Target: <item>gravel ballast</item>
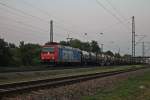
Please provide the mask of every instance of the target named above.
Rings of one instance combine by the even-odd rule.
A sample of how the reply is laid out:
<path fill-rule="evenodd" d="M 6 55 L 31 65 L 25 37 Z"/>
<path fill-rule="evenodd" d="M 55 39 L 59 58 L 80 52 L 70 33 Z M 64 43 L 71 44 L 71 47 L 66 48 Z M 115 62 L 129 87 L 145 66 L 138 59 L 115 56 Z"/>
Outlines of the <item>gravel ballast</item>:
<path fill-rule="evenodd" d="M 146 72 L 150 72 L 150 69 L 144 69 L 133 72 L 130 72 L 118 75 L 110 76 L 108 77 L 95 79 L 87 81 L 74 84 L 60 87 L 54 88 L 45 89 L 43 90 L 33 91 L 29 93 L 20 94 L 6 97 L 3 97 L 2 100 L 80 100 L 81 98 L 81 97 L 89 95 L 94 95 L 97 91 L 102 89 L 109 88 L 111 89 L 114 85 L 116 85 L 120 82 L 124 80 L 126 80 L 130 77 L 133 77 L 142 75 Z"/>

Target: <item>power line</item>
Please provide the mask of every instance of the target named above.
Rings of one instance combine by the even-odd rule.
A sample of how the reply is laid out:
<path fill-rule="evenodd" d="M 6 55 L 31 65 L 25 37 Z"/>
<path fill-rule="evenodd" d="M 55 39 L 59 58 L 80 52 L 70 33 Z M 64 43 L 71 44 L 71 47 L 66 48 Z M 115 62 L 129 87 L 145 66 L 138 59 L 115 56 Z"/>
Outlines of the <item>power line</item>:
<path fill-rule="evenodd" d="M 43 21 L 47 23 L 48 25 L 48 21 L 39 17 L 35 16 L 31 14 L 29 14 L 19 9 L 18 9 L 15 7 L 10 6 L 4 3 L 0 3 L 0 5 L 3 5 L 1 6 L 6 7 L 10 9 L 11 10 L 15 10 L 13 11 L 19 12 L 24 15 L 29 16 L 35 19 L 37 19 L 43 22 Z M 70 33 L 68 34 L 75 33 L 73 32 L 71 31 L 73 30 L 69 30 L 61 26 L 58 25 L 60 24 L 56 25 L 55 26 L 68 32 Z M 45 15 L 47 13 L 48 16 L 48 12 L 46 12 L 45 11 Z M 39 11 L 44 12 L 42 10 Z M 77 31 L 76 33 L 77 35 L 78 33 Z M 22 23 L 25 24 L 27 23 Z M 79 34 L 80 35 L 81 35 L 83 34 Z M 38 8 L 38 10 L 39 10 L 39 9 Z"/>
<path fill-rule="evenodd" d="M 101 30 L 107 30 L 107 32 L 109 28 L 111 31 L 111 28 L 115 27 L 120 24 L 122 23 L 119 22 L 117 22 L 104 28 Z M 130 18 L 125 21 L 128 21 L 132 18 Z"/>
<path fill-rule="evenodd" d="M 37 29 L 40 30 L 41 33 L 48 33 L 49 31 L 48 30 L 45 30 L 39 27 L 36 27 L 29 24 L 27 24 L 21 21 L 10 18 L 8 18 L 11 19 L 11 21 L 15 22 L 16 23 L 20 25 L 26 26 L 28 29 L 30 29 L 30 31 L 34 31 L 35 32 L 35 30 L 32 29 L 36 29 L 37 32 L 39 32 L 39 31 L 37 31 Z M 56 33 L 59 36 L 63 36 L 64 37 L 63 35 L 59 34 Z M 3 17 L 3 18 L 6 18 L 6 17 Z M 0 16 L 1 18 L 2 16 Z M 7 20 L 6 21 L 7 21 Z M 13 23 L 14 24 L 14 23 Z M 13 26 L 14 26 L 14 25 Z"/>
<path fill-rule="evenodd" d="M 4 26 L 4 23 L 3 26 L 4 27 L 6 27 L 5 29 L 3 28 L 5 30 L 12 30 L 18 33 L 27 33 L 29 33 L 21 30 L 17 30 L 19 29 L 21 28 L 16 28 L 17 27 L 15 25 L 12 26 L 15 26 L 15 28 L 11 27 L 8 27 L 7 23 L 6 25 L 5 23 L 6 26 Z M 37 34 L 38 35 L 34 35 L 33 37 L 37 36 L 40 37 L 41 40 L 41 35 Z M 37 31 L 30 30 L 30 33 L 35 32 Z M 26 37 L 32 37 L 29 35 L 23 35 Z M 43 34 L 42 37 L 44 37 Z M 1 27 L 2 27 L 2 26 L 1 25 Z M 25 29 L 25 28 L 24 27 L 24 29 Z M 19 35 L 20 35 L 21 34 L 19 34 Z"/>
<path fill-rule="evenodd" d="M 146 53 L 150 52 L 150 46 L 146 51 L 145 49 L 145 53 Z M 150 56 L 150 55 L 149 54 L 149 56 Z"/>
<path fill-rule="evenodd" d="M 52 19 L 55 19 L 53 20 L 63 23 L 61 24 L 66 24 L 64 22 L 66 21 L 63 20 L 58 18 L 53 16 L 53 15 L 46 11 L 28 2 L 24 0 L 20 0 L 23 2 L 25 3 L 23 4 L 26 4 L 35 9 L 36 9 L 42 13 L 48 16 L 48 17 L 52 17 Z M 70 25 L 70 24 L 69 23 L 69 25 Z"/>
<path fill-rule="evenodd" d="M 20 15 L 19 13 L 21 12 L 17 13 L 19 11 L 16 11 L 6 7 L 7 8 L 1 8 L 0 10 L 5 11 L 5 13 L 9 13 L 14 15 L 17 16 L 23 17 L 25 19 L 28 17 L 32 18 L 32 20 L 40 21 L 39 20 L 39 19 L 34 18 L 30 16 L 25 15 L 23 14 L 22 16 L 22 12 Z M 0 7 L 4 7 L 6 6 L 2 6 Z M 47 24 L 48 24 L 48 23 L 47 22 Z"/>
<path fill-rule="evenodd" d="M 141 41 L 147 36 L 145 35 L 135 35 L 136 37 L 139 36 L 141 38 L 134 44 L 137 45 L 140 43 L 141 43 Z"/>
<path fill-rule="evenodd" d="M 36 9 L 42 13 L 48 16 L 48 17 L 52 17 L 53 20 L 54 18 L 56 22 L 55 23 L 61 24 L 61 23 L 65 25 L 67 24 L 63 23 L 66 21 L 60 20 L 60 19 L 53 16 L 53 15 L 46 11 L 28 2 L 24 0 L 21 0 L 25 3 L 23 4 L 26 4 L 35 9 Z M 61 27 L 57 25 L 55 25 L 62 29 L 70 33 L 70 32 L 73 33 L 75 33 L 70 30 L 61 26 Z M 74 28 L 75 28 L 73 24 L 72 26 Z M 74 32 L 77 33 L 79 32 Z M 71 25 L 70 23 L 69 25 Z"/>
<path fill-rule="evenodd" d="M 105 0 L 111 7 L 119 16 L 125 20 L 126 20 L 125 16 L 122 15 L 117 9 L 109 0 Z"/>
<path fill-rule="evenodd" d="M 45 30 L 40 27 L 34 26 L 30 24 L 25 23 L 22 21 L 10 18 L 6 17 L 0 16 L 1 17 L 5 19 L 6 18 L 7 18 L 16 23 L 20 25 L 23 25 L 33 29 L 37 29 L 43 32 L 46 32 L 47 34 L 48 30 Z M 7 21 L 6 19 L 5 21 Z"/>
<path fill-rule="evenodd" d="M 121 19 L 115 15 L 117 14 L 115 14 L 108 9 L 98 0 L 96 0 L 97 4 L 100 6 L 106 11 L 112 15 L 115 19 L 119 21 L 119 22 L 127 28 L 129 29 L 129 27 L 126 27 L 126 25 L 121 21 L 123 20 L 119 20 Z"/>
<path fill-rule="evenodd" d="M 49 22 L 39 17 L 32 15 L 21 10 L 14 7 L 8 5 L 4 3 L 1 3 L 0 1 L 0 5 L 4 6 L 12 10 L 14 10 L 28 16 L 30 16 L 34 18 L 36 18 L 42 21 L 44 21 L 48 23 Z"/>
<path fill-rule="evenodd" d="M 42 21 L 48 22 L 46 20 L 42 19 L 39 17 L 34 16 L 23 11 L 19 9 L 12 7 L 0 2 L 0 6 L 1 5 L 15 11 L 19 12 L 23 14 L 34 18 L 39 19 Z M 60 27 L 60 28 L 66 30 L 64 31 L 69 31 L 67 29 Z M 24 22 L 23 24 L 25 24 Z M 12 13 L 12 12 L 11 11 L 11 13 Z"/>
<path fill-rule="evenodd" d="M 108 9 L 101 3 L 100 2 L 99 0 L 96 0 L 97 4 L 101 6 L 103 9 L 109 13 L 117 20 L 121 23 L 123 22 L 113 13 Z"/>
<path fill-rule="evenodd" d="M 50 16 L 55 19 L 56 22 L 54 22 L 59 24 L 54 25 L 57 27 L 64 30 L 65 31 L 67 31 L 70 35 L 71 33 L 78 34 L 78 36 L 82 36 L 83 35 L 77 32 L 75 32 L 67 28 L 60 26 L 61 23 L 65 25 L 66 25 L 63 20 L 60 20 L 60 19 L 53 16 L 53 15 L 46 11 L 28 2 L 24 0 L 22 0 L 24 3 L 35 9 L 36 9 L 42 13 L 48 16 Z M 69 23 L 69 27 L 71 25 L 72 27 L 73 28 L 77 27 L 76 26 L 72 24 L 70 24 Z"/>
<path fill-rule="evenodd" d="M 26 37 L 27 36 L 28 37 L 34 36 L 31 38 L 36 37 L 37 35 L 38 39 L 41 39 L 42 40 L 42 36 L 43 38 L 47 38 L 46 40 L 48 39 L 45 35 L 37 34 L 36 35 L 31 35 L 31 33 L 35 33 L 36 32 L 37 33 L 38 32 L 39 33 L 39 31 L 35 31 L 36 30 L 28 29 L 29 28 L 21 27 L 21 30 L 20 27 L 19 28 L 17 28 L 18 26 L 14 25 L 14 24 L 11 27 L 8 27 L 8 24 L 5 24 L 4 22 L 3 27 L 6 27 L 6 30 L 12 30 L 19 33 L 30 33 L 30 35 L 24 35 L 23 37 L 25 36 Z M 30 30 L 30 31 L 22 31 L 23 28 L 25 30 L 27 29 L 27 30 Z M 56 33 L 57 35 L 61 35 L 62 36 L 61 34 L 58 34 Z M 40 32 L 40 33 L 43 33 L 43 32 Z M 6 25 L 6 26 L 4 26 L 4 25 Z M 5 28 L 3 28 L 5 30 Z M 19 34 L 21 36 L 21 35 Z M 10 24 L 9 24 L 10 25 Z M 13 27 L 14 27 L 14 28 Z M 20 30 L 19 30 L 20 29 Z"/>
<path fill-rule="evenodd" d="M 24 0 L 20 0 L 25 4 L 26 4 L 35 9 L 36 9 L 42 13 L 48 16 L 49 17 L 53 17 L 50 13 L 34 5 Z M 56 17 L 51 19 L 57 19 L 56 21 L 59 20 L 60 22 L 60 19 L 58 19 Z"/>
<path fill-rule="evenodd" d="M 49 22 L 41 18 L 27 13 L 19 9 L 15 8 L 11 6 L 9 6 L 5 4 L 0 2 L 0 5 L 4 6 L 12 10 L 14 10 L 28 16 L 39 19 L 42 21 L 45 21 L 47 23 Z M 61 29 L 65 29 L 63 30 L 68 31 L 67 29 L 63 28 Z"/>
<path fill-rule="evenodd" d="M 23 14 L 34 18 L 39 19 L 42 21 L 47 22 L 45 23 L 49 22 L 41 18 L 27 13 L 21 10 L 8 5 L 3 3 L 0 3 L 0 5 L 1 5 L 15 11 L 19 12 Z M 72 31 L 65 28 L 61 27 L 58 25 L 55 26 L 58 27 L 70 33 L 75 33 L 73 32 Z M 45 12 L 44 12 L 45 14 L 47 13 Z M 76 32 L 77 33 L 78 35 L 78 32 Z M 40 11 L 42 11 L 41 9 Z M 38 8 L 38 10 L 39 10 L 39 9 Z M 48 16 L 48 13 L 47 14 Z M 79 35 L 80 35 L 81 34 L 79 34 Z"/>
<path fill-rule="evenodd" d="M 17 13 L 12 12 L 8 10 L 5 12 L 10 13 L 12 13 L 10 14 L 16 15 L 16 14 L 24 18 L 26 17 L 24 16 L 23 16 Z M 66 29 L 58 26 L 58 25 L 55 26 L 66 31 L 70 31 Z M 30 17 L 31 17 L 31 16 L 30 15 Z M 32 16 L 32 18 L 33 18 L 33 17 Z M 17 20 L 17 22 L 18 22 L 18 21 Z M 25 24 L 25 23 L 24 22 L 24 24 Z M 48 23 L 47 24 L 48 26 Z M 29 26 L 29 25 L 28 24 L 28 26 Z M 48 31 L 47 30 L 47 32 L 48 32 Z"/>

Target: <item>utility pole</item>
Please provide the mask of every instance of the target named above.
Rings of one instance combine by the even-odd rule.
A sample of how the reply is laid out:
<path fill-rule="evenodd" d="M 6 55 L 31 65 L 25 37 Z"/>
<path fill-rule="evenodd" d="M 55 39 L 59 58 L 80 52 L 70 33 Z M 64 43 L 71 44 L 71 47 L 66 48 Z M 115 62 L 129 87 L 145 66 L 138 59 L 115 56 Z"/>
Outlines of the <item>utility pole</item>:
<path fill-rule="evenodd" d="M 84 33 L 86 40 L 87 38 L 86 42 L 88 42 L 87 35 L 89 34 L 85 33 Z"/>
<path fill-rule="evenodd" d="M 132 18 L 132 57 L 135 57 L 135 24 L 134 15 Z"/>
<path fill-rule="evenodd" d="M 120 54 L 120 48 L 119 46 L 118 54 Z"/>
<path fill-rule="evenodd" d="M 101 44 L 101 53 L 103 53 L 103 48 L 104 44 Z"/>
<path fill-rule="evenodd" d="M 53 20 L 51 20 L 50 23 L 50 43 L 53 42 Z"/>
<path fill-rule="evenodd" d="M 146 43 L 142 42 L 142 56 L 145 57 L 145 44 Z"/>
<path fill-rule="evenodd" d="M 68 42 L 72 40 L 74 38 L 70 38 L 69 33 L 67 38 L 66 38 Z"/>
<path fill-rule="evenodd" d="M 70 43 L 71 42 L 73 38 L 70 38 L 69 33 L 67 38 L 66 38 L 69 45 Z"/>

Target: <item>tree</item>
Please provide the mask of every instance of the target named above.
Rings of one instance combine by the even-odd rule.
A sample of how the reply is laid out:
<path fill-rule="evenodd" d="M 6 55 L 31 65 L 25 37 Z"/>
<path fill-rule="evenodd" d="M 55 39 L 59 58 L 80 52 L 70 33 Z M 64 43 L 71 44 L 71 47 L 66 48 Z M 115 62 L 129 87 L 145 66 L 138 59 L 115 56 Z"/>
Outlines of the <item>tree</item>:
<path fill-rule="evenodd" d="M 91 47 L 89 42 L 83 42 L 81 48 L 79 49 L 90 52 L 91 51 Z"/>
<path fill-rule="evenodd" d="M 69 46 L 70 44 L 68 42 L 64 41 L 60 41 L 60 45 Z"/>
<path fill-rule="evenodd" d="M 70 46 L 72 47 L 81 49 L 82 43 L 81 41 L 77 39 L 72 39 L 74 40 L 70 40 Z"/>
<path fill-rule="evenodd" d="M 4 39 L 0 39 L 0 66 L 7 66 L 12 64 L 13 60 L 12 56 L 14 55 L 12 54 L 9 46 L 7 42 L 4 41 Z"/>
<path fill-rule="evenodd" d="M 105 52 L 106 55 L 114 56 L 113 52 L 109 51 Z"/>
<path fill-rule="evenodd" d="M 129 58 L 133 57 L 132 56 L 128 54 L 126 54 L 122 57 Z"/>
<path fill-rule="evenodd" d="M 119 53 L 115 53 L 114 56 L 118 58 L 122 57 L 121 56 Z"/>
<path fill-rule="evenodd" d="M 10 48 L 16 48 L 16 45 L 12 43 L 10 43 L 8 44 Z"/>
<path fill-rule="evenodd" d="M 0 66 L 14 66 L 29 65 L 39 65 L 40 63 L 40 56 L 41 46 L 37 44 L 33 44 L 29 43 L 25 44 L 24 41 L 21 41 L 19 46 L 18 48 L 15 44 L 11 43 L 5 42 L 3 38 L 2 40 L 0 37 Z"/>
<path fill-rule="evenodd" d="M 75 48 L 79 48 L 80 50 L 89 51 L 87 52 L 93 51 L 91 52 L 99 53 L 100 51 L 100 47 L 99 47 L 97 42 L 95 41 L 90 42 L 92 43 L 87 42 L 83 42 L 77 39 L 73 39 L 73 40 L 68 41 L 70 42 L 60 41 L 60 43 L 61 45 L 74 47 Z"/>
<path fill-rule="evenodd" d="M 40 62 L 40 58 L 39 60 L 40 56 L 41 46 L 37 44 L 32 44 L 30 43 L 26 44 L 25 45 L 23 41 L 21 41 L 19 46 L 19 50 L 20 54 L 21 62 L 23 65 L 35 65 L 37 62 L 39 65 Z"/>
<path fill-rule="evenodd" d="M 90 44 L 91 46 L 91 51 L 95 53 L 100 53 L 100 51 L 101 51 L 99 46 L 97 42 L 93 40 L 92 41 Z"/>

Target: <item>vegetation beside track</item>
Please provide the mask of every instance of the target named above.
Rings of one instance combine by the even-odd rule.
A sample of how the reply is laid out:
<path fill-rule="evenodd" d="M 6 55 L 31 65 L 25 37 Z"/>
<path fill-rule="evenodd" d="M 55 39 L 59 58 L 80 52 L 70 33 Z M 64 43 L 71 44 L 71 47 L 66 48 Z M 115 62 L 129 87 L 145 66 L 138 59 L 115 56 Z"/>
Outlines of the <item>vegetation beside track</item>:
<path fill-rule="evenodd" d="M 132 65 L 128 66 L 121 66 L 113 67 L 115 66 L 107 67 L 101 67 L 85 68 L 69 69 L 60 70 L 56 70 L 40 71 L 27 72 L 23 72 L 7 73 L 0 73 L 0 84 L 12 83 L 26 81 L 37 80 L 44 79 L 53 78 L 67 76 L 79 75 L 88 74 L 94 73 L 107 72 L 111 71 L 122 70 L 126 69 L 133 68 L 143 67 L 143 65 Z"/>
<path fill-rule="evenodd" d="M 40 54 L 42 47 L 41 49 L 41 45 L 32 43 L 25 43 L 24 41 L 20 41 L 19 46 L 18 46 L 13 43 L 6 42 L 5 40 L 0 37 L 0 62 L 1 60 L 0 65 L 2 67 L 11 66 L 19 66 L 17 67 L 24 66 L 39 66 L 41 65 L 40 60 Z M 73 39 L 73 40 L 69 42 L 70 43 L 64 41 L 60 41 L 61 46 L 62 45 L 69 46 L 76 48 L 80 48 L 78 49 L 83 50 L 98 53 L 100 52 L 100 48 L 97 42 L 96 41 L 88 42 L 83 42 L 77 39 Z M 104 52 L 104 53 L 111 56 L 114 55 L 116 57 L 125 57 L 128 55 L 121 56 L 118 53 L 114 54 L 110 51 L 109 51 Z M 130 56 L 129 54 L 128 56 Z"/>
<path fill-rule="evenodd" d="M 140 76 L 133 77 L 131 76 L 126 80 L 118 83 L 112 87 L 111 88 L 106 87 L 99 89 L 98 89 L 97 93 L 93 96 L 91 96 L 83 97 L 82 100 L 150 100 L 150 73 L 148 72 L 147 71 L 144 75 Z"/>
<path fill-rule="evenodd" d="M 44 70 L 51 69 L 53 68 L 48 68 L 48 66 L 44 66 L 41 65 L 37 66 L 23 66 L 17 67 L 19 66 L 12 66 L 14 67 L 10 66 L 4 67 L 0 66 L 0 73 L 14 72 L 19 72 L 32 71 L 37 71 Z"/>

